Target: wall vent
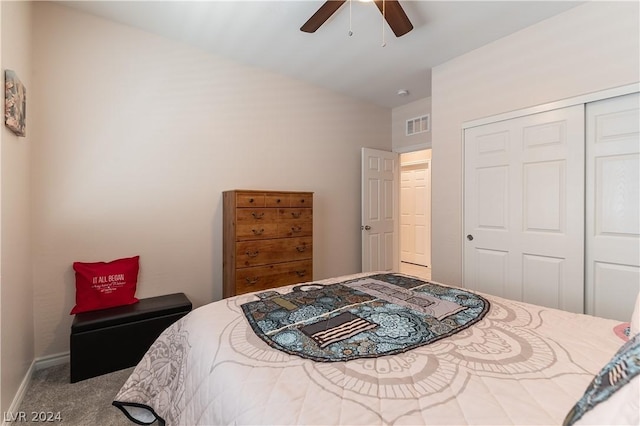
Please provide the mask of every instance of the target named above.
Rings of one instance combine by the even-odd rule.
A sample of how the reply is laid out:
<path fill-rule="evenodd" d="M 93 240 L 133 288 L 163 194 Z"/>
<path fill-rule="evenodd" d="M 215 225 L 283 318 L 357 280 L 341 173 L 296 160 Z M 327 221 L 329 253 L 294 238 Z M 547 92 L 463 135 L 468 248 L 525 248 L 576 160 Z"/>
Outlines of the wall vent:
<path fill-rule="evenodd" d="M 406 135 L 408 136 L 416 134 L 430 131 L 430 115 L 428 114 L 423 116 L 410 119 L 406 121 Z"/>

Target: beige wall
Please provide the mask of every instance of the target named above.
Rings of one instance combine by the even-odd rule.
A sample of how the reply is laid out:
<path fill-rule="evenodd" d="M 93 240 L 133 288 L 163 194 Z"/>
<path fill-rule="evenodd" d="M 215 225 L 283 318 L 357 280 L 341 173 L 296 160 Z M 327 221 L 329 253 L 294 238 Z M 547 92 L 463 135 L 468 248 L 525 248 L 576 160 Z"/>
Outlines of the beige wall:
<path fill-rule="evenodd" d="M 33 287 L 31 279 L 30 182 L 30 153 L 33 142 L 32 128 L 33 123 L 29 108 L 38 98 L 33 94 L 31 58 L 31 3 L 13 2 L 2 1 L 0 5 L 1 13 L 1 68 L 14 70 L 27 89 L 27 137 L 18 137 L 3 125 L 0 131 L 1 146 L 0 155 L 0 267 L 1 279 L 0 286 L 1 364 L 1 412 L 7 411 L 34 357 L 33 297 Z"/>
<path fill-rule="evenodd" d="M 431 114 L 431 98 L 427 97 L 415 101 L 402 106 L 397 107 L 392 110 L 392 144 L 394 152 L 405 152 L 414 151 L 420 149 L 426 149 L 431 147 L 431 131 L 407 136 L 406 133 L 406 121 L 410 119 L 416 118 L 427 114 Z"/>
<path fill-rule="evenodd" d="M 34 63 L 38 71 L 34 80 L 38 101 L 33 111 L 36 122 L 32 136 L 35 140 L 33 160 L 35 327 L 36 356 L 66 352 L 74 297 L 73 261 L 99 261 L 140 254 L 141 266 L 138 295 L 142 297 L 182 291 L 198 306 L 222 297 L 222 191 L 236 188 L 314 191 L 314 279 L 360 271 L 360 146 L 391 150 L 391 111 L 338 95 L 301 82 L 225 60 L 175 42 L 43 1 L 35 6 Z"/>
<path fill-rule="evenodd" d="M 452 284 L 462 284 L 462 122 L 636 82 L 640 79 L 639 52 L 639 2 L 589 2 L 434 68 L 432 76 L 433 140 L 433 256 L 434 280 Z"/>

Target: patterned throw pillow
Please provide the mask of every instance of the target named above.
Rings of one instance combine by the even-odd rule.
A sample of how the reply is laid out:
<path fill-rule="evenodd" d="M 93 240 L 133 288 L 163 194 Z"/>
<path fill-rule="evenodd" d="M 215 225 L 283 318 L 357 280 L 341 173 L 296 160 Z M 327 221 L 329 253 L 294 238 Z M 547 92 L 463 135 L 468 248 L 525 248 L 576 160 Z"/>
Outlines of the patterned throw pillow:
<path fill-rule="evenodd" d="M 581 398 L 570 411 L 564 421 L 564 425 L 612 425 L 631 424 L 636 425 L 640 424 L 640 334 L 636 334 L 625 343 L 608 363 L 594 378 Z"/>
<path fill-rule="evenodd" d="M 93 263 L 73 262 L 76 280 L 76 304 L 70 313 L 74 314 L 136 303 L 138 300 L 135 296 L 139 267 L 139 256 L 120 259 L 109 262 L 97 262 Z"/>

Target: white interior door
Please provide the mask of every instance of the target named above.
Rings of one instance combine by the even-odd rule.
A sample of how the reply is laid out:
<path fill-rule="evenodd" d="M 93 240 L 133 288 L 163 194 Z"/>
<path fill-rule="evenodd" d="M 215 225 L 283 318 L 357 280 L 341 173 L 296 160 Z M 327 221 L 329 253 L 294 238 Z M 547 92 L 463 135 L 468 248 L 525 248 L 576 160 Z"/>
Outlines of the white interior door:
<path fill-rule="evenodd" d="M 361 224 L 362 242 L 362 271 L 399 271 L 398 241 L 399 227 L 398 213 L 399 207 L 398 193 L 399 169 L 399 155 L 395 153 L 367 148 L 362 148 L 362 184 L 361 189 L 362 197 L 361 204 L 362 220 Z"/>
<path fill-rule="evenodd" d="M 639 136 L 640 120 L 640 95 L 636 93 L 587 104 L 586 175 L 587 188 L 586 203 L 586 312 L 593 315 L 629 322 L 640 285 L 640 173 L 640 140 Z"/>
<path fill-rule="evenodd" d="M 431 196 L 431 160 L 427 159 L 419 164 L 405 166 L 401 166 L 400 225 L 400 245 L 401 261 L 426 266 L 430 266 L 430 248 L 431 232 L 430 228 Z"/>
<path fill-rule="evenodd" d="M 579 105 L 471 128 L 465 130 L 464 205 L 464 287 L 508 298 L 575 312 L 584 312 L 584 108 Z"/>

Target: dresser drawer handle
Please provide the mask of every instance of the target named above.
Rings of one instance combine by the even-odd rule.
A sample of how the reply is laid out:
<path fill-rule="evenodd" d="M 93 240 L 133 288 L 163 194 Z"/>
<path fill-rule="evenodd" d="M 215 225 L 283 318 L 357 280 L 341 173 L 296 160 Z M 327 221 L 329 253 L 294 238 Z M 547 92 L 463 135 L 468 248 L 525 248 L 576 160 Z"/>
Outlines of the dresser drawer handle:
<path fill-rule="evenodd" d="M 254 234 L 255 235 L 262 235 L 264 232 L 264 228 L 262 228 L 258 230 L 256 229 L 252 229 L 252 231 Z"/>
<path fill-rule="evenodd" d="M 245 254 L 249 257 L 254 258 L 258 256 L 259 252 L 258 250 L 253 251 L 249 251 L 247 250 Z"/>
<path fill-rule="evenodd" d="M 295 226 L 291 228 L 291 229 L 293 233 L 297 233 L 302 231 L 302 227 L 300 226 Z"/>
<path fill-rule="evenodd" d="M 306 251 L 306 245 L 304 244 L 300 246 L 296 246 L 296 249 L 297 251 L 302 253 L 302 252 Z"/>
<path fill-rule="evenodd" d="M 291 212 L 292 217 L 295 218 L 300 218 L 302 212 Z"/>
<path fill-rule="evenodd" d="M 263 218 L 265 213 L 263 212 L 252 212 L 252 216 L 256 219 L 261 219 Z"/>
<path fill-rule="evenodd" d="M 255 285 L 259 280 L 259 278 L 257 277 L 255 278 L 245 278 L 245 280 L 247 283 L 247 285 Z"/>
<path fill-rule="evenodd" d="M 249 203 L 254 203 L 254 198 L 250 198 L 249 201 Z"/>
<path fill-rule="evenodd" d="M 300 271 L 295 271 L 298 276 L 301 277 L 305 276 L 306 274 L 306 270 L 298 270 Z"/>

